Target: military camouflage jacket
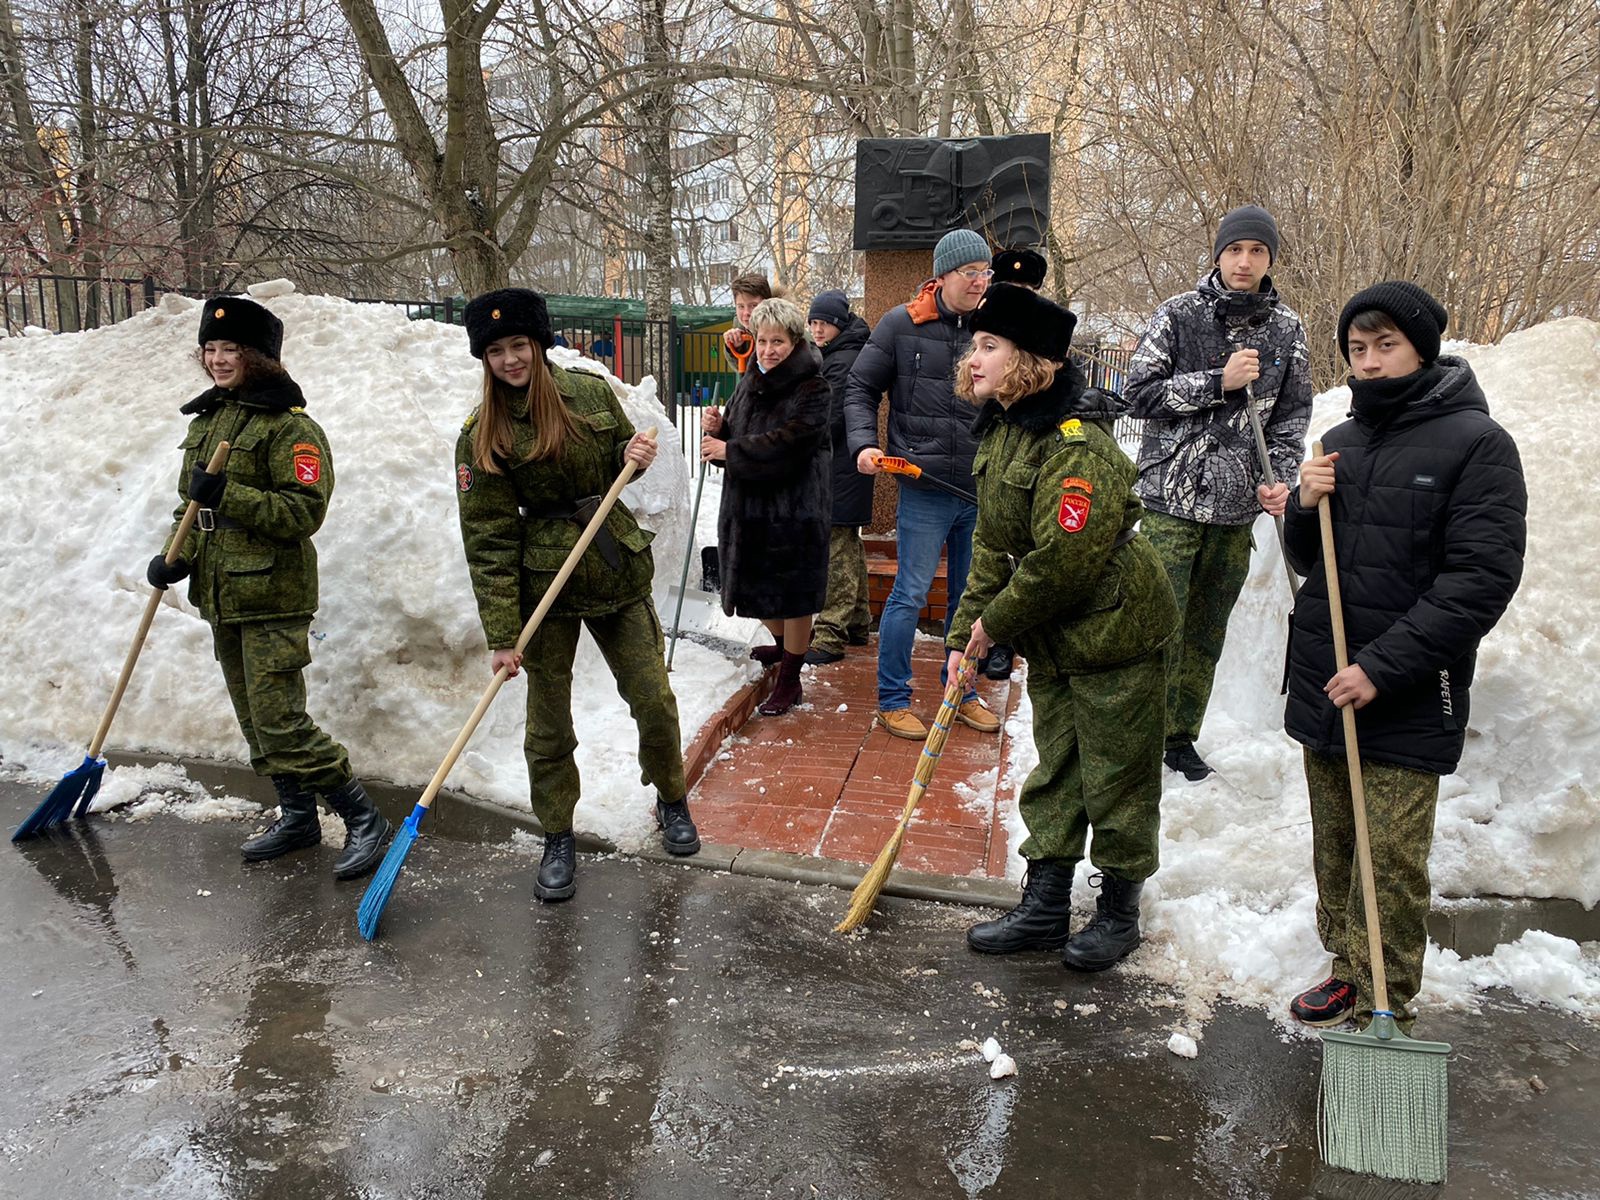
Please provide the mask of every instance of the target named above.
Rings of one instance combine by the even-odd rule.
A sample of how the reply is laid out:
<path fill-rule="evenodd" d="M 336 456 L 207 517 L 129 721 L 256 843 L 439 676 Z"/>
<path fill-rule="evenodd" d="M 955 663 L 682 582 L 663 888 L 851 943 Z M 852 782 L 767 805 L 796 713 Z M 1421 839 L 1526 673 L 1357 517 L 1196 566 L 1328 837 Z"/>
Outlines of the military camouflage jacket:
<path fill-rule="evenodd" d="M 1252 388 L 1277 479 L 1294 488 L 1312 404 L 1305 330 L 1297 314 L 1280 301 L 1268 278 L 1257 293 L 1227 292 L 1214 271 L 1189 292 L 1166 301 L 1156 311 L 1132 357 L 1126 391 L 1134 416 L 1146 422 L 1138 457 L 1138 494 L 1148 508 L 1192 521 L 1221 525 L 1249 525 L 1261 511 L 1255 490 L 1264 480 L 1242 390 L 1222 391 L 1222 368 L 1235 349 L 1258 349 L 1261 373 Z"/>
<path fill-rule="evenodd" d="M 473 462 L 474 413 L 460 432 L 456 452 L 456 479 L 459 517 L 471 578 L 488 645 L 492 650 L 510 648 L 580 536 L 584 523 L 569 516 L 577 500 L 604 495 L 624 466 L 623 453 L 635 431 L 605 380 L 580 372 L 551 367 L 558 390 L 584 429 L 567 443 L 559 459 L 539 461 L 530 458 L 534 436 L 526 394 L 506 390 L 516 437 L 511 463 L 502 463 L 499 475 L 481 469 Z M 654 567 L 648 546 L 655 535 L 641 528 L 624 504 L 616 504 L 603 525 L 618 550 L 620 568 L 608 566 L 597 544 L 591 544 L 550 610 L 554 616 L 596 616 L 616 611 L 649 593 Z"/>
<path fill-rule="evenodd" d="M 1177 611 L 1170 584 L 1154 549 L 1135 530 L 1144 510 L 1132 490 L 1136 469 L 1111 436 L 1110 424 L 1116 415 L 1107 393 L 1084 389 L 1081 375 L 1073 368 L 1061 372 L 1049 390 L 1021 399 L 1006 410 L 991 400 L 980 413 L 973 431 L 982 436 L 974 466 L 979 504 L 968 583 L 946 641 L 950 649 L 964 649 L 977 618 L 994 641 L 1011 644 L 1028 660 L 1030 671 L 1047 676 L 1106 669 L 1137 659 L 1164 645 L 1177 628 Z"/>
<path fill-rule="evenodd" d="M 309 617 L 318 605 L 317 555 L 310 539 L 322 523 L 334 485 L 333 461 L 322 428 L 304 412 L 300 387 L 288 376 L 235 390 L 214 387 L 184 405 L 181 411 L 193 417 L 182 444 L 183 459 L 178 481 L 180 501 L 174 515 L 175 525 L 187 506 L 191 469 L 208 463 L 219 439 L 231 444 L 225 491 L 214 513 L 216 529 L 204 531 L 197 525 L 183 547 L 182 556 L 192 564 L 189 597 L 208 621 L 226 624 Z"/>

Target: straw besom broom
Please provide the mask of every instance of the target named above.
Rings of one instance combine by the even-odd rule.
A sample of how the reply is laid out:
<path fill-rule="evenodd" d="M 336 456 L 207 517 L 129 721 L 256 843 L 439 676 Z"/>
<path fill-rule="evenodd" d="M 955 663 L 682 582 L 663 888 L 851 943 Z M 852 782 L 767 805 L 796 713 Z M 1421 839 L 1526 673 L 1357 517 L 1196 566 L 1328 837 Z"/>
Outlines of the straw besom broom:
<path fill-rule="evenodd" d="M 1368 830 L 1354 707 L 1348 703 L 1341 708 L 1373 984 L 1373 1019 L 1362 1032 L 1325 1032 L 1318 1130 L 1322 1157 L 1330 1166 L 1392 1179 L 1432 1183 L 1442 1182 L 1447 1172 L 1448 1044 L 1415 1040 L 1401 1033 L 1390 1010 Z M 1323 556 L 1337 669 L 1349 666 L 1329 500 L 1324 494 L 1318 501 Z M 1312 455 L 1322 457 L 1322 445 L 1315 443 Z"/>
<path fill-rule="evenodd" d="M 950 677 L 939 708 L 922 749 L 904 810 L 892 835 L 853 892 L 849 909 L 845 917 L 835 928 L 835 932 L 852 932 L 868 919 L 891 873 L 903 844 L 910 821 L 931 780 L 972 673 L 973 662 L 963 655 L 959 670 Z"/>

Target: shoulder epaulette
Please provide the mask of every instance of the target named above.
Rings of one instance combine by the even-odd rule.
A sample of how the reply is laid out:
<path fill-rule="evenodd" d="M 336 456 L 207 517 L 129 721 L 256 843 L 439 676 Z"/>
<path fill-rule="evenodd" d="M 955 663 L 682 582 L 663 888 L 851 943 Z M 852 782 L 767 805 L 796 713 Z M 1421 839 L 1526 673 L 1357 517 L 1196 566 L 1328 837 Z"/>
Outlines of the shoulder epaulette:
<path fill-rule="evenodd" d="M 479 411 L 474 409 L 474 412 L 467 418 L 462 427 L 462 433 L 470 432 L 474 427 L 479 415 Z"/>
<path fill-rule="evenodd" d="M 1083 429 L 1081 420 L 1077 418 L 1070 418 L 1061 422 L 1058 427 L 1058 431 L 1063 440 L 1070 442 L 1087 440 Z"/>
<path fill-rule="evenodd" d="M 303 414 L 306 409 L 302 406 L 293 406 L 288 411 L 293 414 Z"/>

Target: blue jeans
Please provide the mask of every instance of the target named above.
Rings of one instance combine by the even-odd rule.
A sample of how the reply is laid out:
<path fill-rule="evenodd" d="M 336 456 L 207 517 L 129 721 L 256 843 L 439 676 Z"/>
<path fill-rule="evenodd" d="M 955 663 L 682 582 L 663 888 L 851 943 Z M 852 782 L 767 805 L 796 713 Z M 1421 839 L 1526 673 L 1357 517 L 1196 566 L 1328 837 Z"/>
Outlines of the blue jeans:
<path fill-rule="evenodd" d="M 947 610 L 945 632 L 949 630 L 966 584 L 971 558 L 971 542 L 976 520 L 977 507 L 943 492 L 901 484 L 899 488 L 897 516 L 897 574 L 880 616 L 878 655 L 878 700 L 881 711 L 908 708 L 911 700 L 911 657 L 919 613 L 925 605 L 943 550 L 947 560 Z M 941 684 L 946 683 L 946 668 L 941 666 Z M 973 690 L 965 699 L 976 698 Z"/>

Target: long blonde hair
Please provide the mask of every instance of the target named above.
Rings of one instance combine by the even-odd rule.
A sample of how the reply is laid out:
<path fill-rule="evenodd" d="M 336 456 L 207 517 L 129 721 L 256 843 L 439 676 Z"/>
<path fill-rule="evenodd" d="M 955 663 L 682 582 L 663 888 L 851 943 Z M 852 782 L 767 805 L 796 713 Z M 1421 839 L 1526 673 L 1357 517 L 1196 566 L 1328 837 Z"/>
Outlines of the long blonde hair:
<path fill-rule="evenodd" d="M 529 418 L 535 432 L 535 440 L 528 460 L 546 460 L 559 457 L 564 450 L 568 436 L 581 436 L 588 425 L 570 411 L 560 394 L 540 343 L 529 339 L 535 355 L 527 391 Z M 501 474 L 501 460 L 509 464 L 515 441 L 512 418 L 505 398 L 509 388 L 496 378 L 485 359 L 483 396 L 473 436 L 473 460 L 478 468 L 490 474 Z"/>

